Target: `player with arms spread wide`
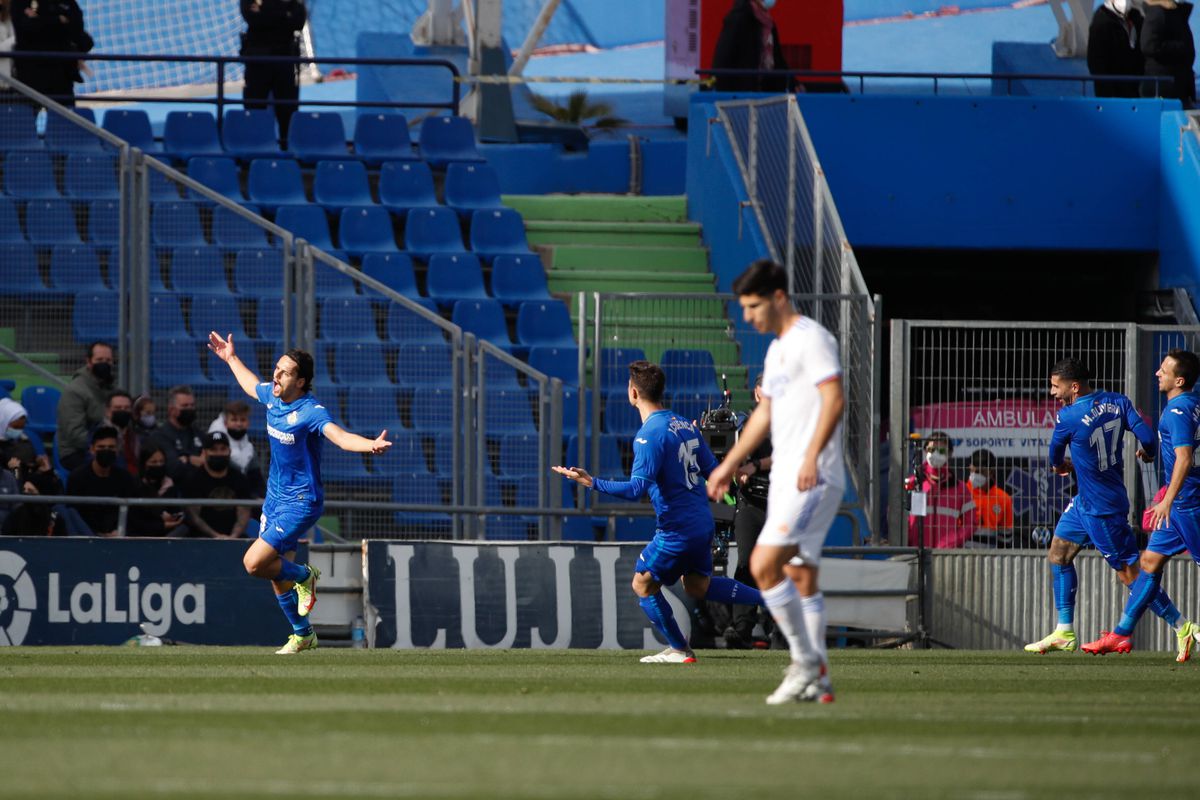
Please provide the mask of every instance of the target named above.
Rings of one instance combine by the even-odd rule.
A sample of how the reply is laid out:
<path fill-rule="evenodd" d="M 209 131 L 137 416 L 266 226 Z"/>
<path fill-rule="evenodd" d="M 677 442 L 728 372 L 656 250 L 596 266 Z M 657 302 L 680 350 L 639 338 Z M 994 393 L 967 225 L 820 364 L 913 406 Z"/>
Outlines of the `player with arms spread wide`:
<path fill-rule="evenodd" d="M 766 520 L 751 556 L 750 567 L 768 609 L 789 644 L 792 661 L 780 686 L 766 700 L 772 706 L 795 701 L 833 702 L 834 695 L 828 674 L 824 603 L 817 583 L 822 547 L 841 502 L 845 483 L 842 423 L 844 404 L 841 366 L 836 339 L 818 323 L 799 314 L 789 300 L 787 270 L 777 263 L 762 259 L 751 264 L 732 284 L 746 319 L 758 332 L 775 334 L 765 359 L 761 402 L 747 421 L 736 444 L 709 478 L 709 497 L 719 497 L 726 491 L 738 467 L 767 436 L 771 436 L 773 458 Z"/>
<path fill-rule="evenodd" d="M 316 584 L 320 576 L 318 568 L 293 563 L 299 539 L 316 524 L 323 511 L 323 489 L 320 474 L 321 438 L 326 438 L 343 450 L 365 453 L 383 453 L 391 444 L 384 430 L 374 441 L 346 431 L 333 422 L 329 413 L 310 393 L 314 372 L 312 355 L 297 349 L 287 351 L 276 363 L 272 381 L 263 383 L 236 355 L 232 335 L 225 339 L 211 331 L 208 346 L 222 360 L 227 363 L 244 392 L 266 406 L 267 426 L 271 449 L 271 461 L 258 538 L 252 542 L 243 559 L 246 571 L 252 576 L 271 580 L 280 607 L 295 631 L 277 654 L 293 654 L 317 647 L 317 638 L 306 618 L 316 601 Z"/>

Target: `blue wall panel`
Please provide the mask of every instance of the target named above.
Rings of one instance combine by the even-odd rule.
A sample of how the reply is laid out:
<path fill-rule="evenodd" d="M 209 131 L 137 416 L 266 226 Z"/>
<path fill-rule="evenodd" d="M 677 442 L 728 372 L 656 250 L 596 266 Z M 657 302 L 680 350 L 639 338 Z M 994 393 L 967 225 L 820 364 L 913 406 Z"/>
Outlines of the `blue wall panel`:
<path fill-rule="evenodd" d="M 1159 248 L 1160 262 L 1159 278 L 1161 287 L 1186 287 L 1195 295 L 1200 284 L 1200 143 L 1194 131 L 1182 131 L 1188 118 L 1181 112 L 1163 114 L 1161 121 L 1161 189 L 1159 223 L 1160 237 Z"/>

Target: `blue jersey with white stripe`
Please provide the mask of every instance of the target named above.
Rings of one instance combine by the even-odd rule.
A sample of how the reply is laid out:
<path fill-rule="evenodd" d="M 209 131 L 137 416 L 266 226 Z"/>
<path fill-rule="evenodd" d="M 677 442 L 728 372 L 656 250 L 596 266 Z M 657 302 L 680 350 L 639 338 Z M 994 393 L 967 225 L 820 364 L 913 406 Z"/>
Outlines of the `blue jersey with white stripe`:
<path fill-rule="evenodd" d="M 1090 514 L 1128 514 L 1129 500 L 1125 489 L 1123 469 L 1123 434 L 1131 431 L 1147 451 L 1152 453 L 1156 446 L 1154 436 L 1129 399 L 1122 394 L 1098 390 L 1080 397 L 1073 403 L 1062 408 L 1057 416 L 1049 453 L 1050 464 L 1056 466 L 1062 464 L 1068 446 L 1078 488 L 1078 494 L 1074 501 L 1081 511 Z"/>
<path fill-rule="evenodd" d="M 270 440 L 271 460 L 266 491 L 266 501 L 278 504 L 301 504 L 310 508 L 323 506 L 323 489 L 320 473 L 321 448 L 323 440 L 322 431 L 332 420 L 329 411 L 310 394 L 305 394 L 291 403 L 284 403 L 280 398 L 272 396 L 272 383 L 258 384 L 256 391 L 258 400 L 266 406 L 267 432 Z"/>
<path fill-rule="evenodd" d="M 705 479 L 718 464 L 695 424 L 664 409 L 650 414 L 635 436 L 633 447 L 634 457 L 631 480 L 627 482 L 594 479 L 593 486 L 596 490 L 634 501 L 648 493 L 657 515 L 658 530 L 690 537 L 712 535 L 714 524 L 705 487 Z"/>
<path fill-rule="evenodd" d="M 1200 507 L 1200 468 L 1195 461 L 1195 449 L 1200 442 L 1200 397 L 1189 391 L 1170 400 L 1164 408 L 1158 427 L 1164 478 L 1169 484 L 1176 462 L 1176 447 L 1193 447 L 1192 465 L 1182 486 L 1172 505 L 1187 508 Z"/>

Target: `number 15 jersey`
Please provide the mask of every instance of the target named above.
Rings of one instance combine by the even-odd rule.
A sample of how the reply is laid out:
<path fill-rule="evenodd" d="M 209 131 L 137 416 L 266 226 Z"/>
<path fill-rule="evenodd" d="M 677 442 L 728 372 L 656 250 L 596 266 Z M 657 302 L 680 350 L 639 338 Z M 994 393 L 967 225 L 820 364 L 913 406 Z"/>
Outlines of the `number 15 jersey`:
<path fill-rule="evenodd" d="M 1061 409 L 1057 416 L 1049 451 L 1050 465 L 1062 464 L 1068 445 L 1078 488 L 1075 503 L 1082 512 L 1096 515 L 1127 514 L 1130 506 L 1124 482 L 1123 459 L 1123 434 L 1128 431 L 1133 433 L 1148 453 L 1156 452 L 1155 436 L 1127 397 L 1115 392 L 1093 391 Z"/>

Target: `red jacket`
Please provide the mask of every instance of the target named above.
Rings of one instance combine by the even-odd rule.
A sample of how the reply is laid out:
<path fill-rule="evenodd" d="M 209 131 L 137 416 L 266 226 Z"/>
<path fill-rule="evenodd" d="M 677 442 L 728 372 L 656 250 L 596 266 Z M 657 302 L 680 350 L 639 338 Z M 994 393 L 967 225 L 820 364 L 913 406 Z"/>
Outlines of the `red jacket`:
<path fill-rule="evenodd" d="M 927 547 L 940 548 L 959 548 L 971 537 L 977 527 L 975 505 L 967 483 L 956 479 L 948 468 L 937 469 L 924 465 L 925 475 L 920 488 L 926 495 L 926 517 L 920 518 L 909 515 L 909 546 L 917 546 L 921 519 L 923 519 L 924 542 Z"/>

